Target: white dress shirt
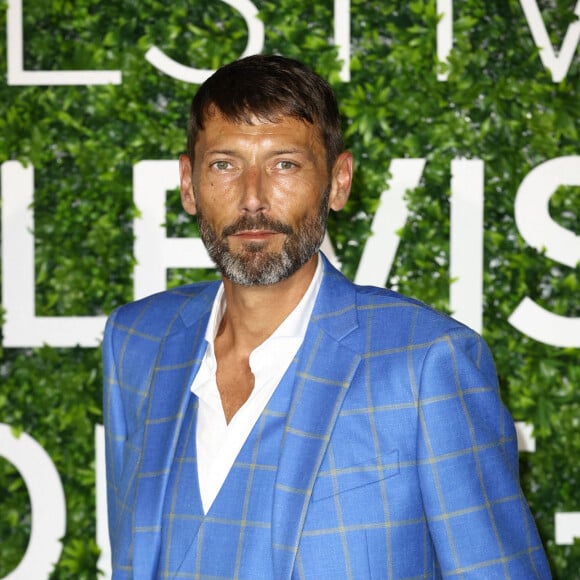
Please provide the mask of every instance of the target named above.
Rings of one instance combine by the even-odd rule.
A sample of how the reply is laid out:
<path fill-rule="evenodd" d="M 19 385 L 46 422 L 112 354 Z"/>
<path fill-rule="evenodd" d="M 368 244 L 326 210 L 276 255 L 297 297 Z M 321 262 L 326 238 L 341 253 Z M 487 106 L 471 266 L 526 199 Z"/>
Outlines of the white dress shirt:
<path fill-rule="evenodd" d="M 207 347 L 199 370 L 191 386 L 191 390 L 199 399 L 198 417 L 196 436 L 198 478 L 202 503 L 205 514 L 209 510 L 249 434 L 297 352 L 303 341 L 322 279 L 322 261 L 319 257 L 314 277 L 300 302 L 270 337 L 251 352 L 249 359 L 250 368 L 254 376 L 254 387 L 248 399 L 232 418 L 229 425 L 226 421 L 216 380 L 217 363 L 215 357 L 214 340 L 226 308 L 225 294 L 221 285 L 215 298 L 205 336 Z"/>

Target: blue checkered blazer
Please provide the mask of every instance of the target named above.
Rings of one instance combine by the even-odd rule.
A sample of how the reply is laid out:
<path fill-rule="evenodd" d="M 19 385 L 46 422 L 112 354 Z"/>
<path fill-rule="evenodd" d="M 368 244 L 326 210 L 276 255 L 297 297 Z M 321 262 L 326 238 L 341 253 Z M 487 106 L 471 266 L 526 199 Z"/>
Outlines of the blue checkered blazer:
<path fill-rule="evenodd" d="M 304 343 L 299 353 L 281 443 L 270 512 L 271 556 L 261 578 L 354 578 L 432 579 L 439 578 L 515 579 L 550 578 L 548 565 L 532 518 L 519 486 L 517 444 L 512 420 L 500 399 L 493 362 L 483 339 L 463 325 L 419 303 L 388 290 L 353 285 L 324 259 L 324 277 Z M 218 283 L 200 283 L 157 294 L 117 309 L 108 321 L 103 347 L 105 376 L 104 394 L 109 520 L 114 579 L 148 580 L 157 577 L 164 500 L 169 474 L 190 394 L 189 388 L 205 349 L 204 333 Z M 235 524 L 231 542 L 239 542 L 251 513 Z"/>

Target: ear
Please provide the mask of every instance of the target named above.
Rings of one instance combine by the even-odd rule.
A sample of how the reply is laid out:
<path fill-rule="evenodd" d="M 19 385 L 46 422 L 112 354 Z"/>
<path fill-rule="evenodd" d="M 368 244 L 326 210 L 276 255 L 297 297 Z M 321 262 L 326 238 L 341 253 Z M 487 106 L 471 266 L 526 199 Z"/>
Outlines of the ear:
<path fill-rule="evenodd" d="M 340 211 L 345 205 L 349 197 L 352 183 L 353 169 L 353 158 L 351 152 L 345 151 L 340 154 L 336 160 L 333 167 L 331 177 L 331 189 L 329 199 L 329 208 L 335 211 Z"/>
<path fill-rule="evenodd" d="M 179 158 L 180 184 L 181 200 L 184 210 L 191 215 L 195 215 L 197 211 L 195 198 L 193 190 L 191 161 L 187 155 L 183 154 Z"/>

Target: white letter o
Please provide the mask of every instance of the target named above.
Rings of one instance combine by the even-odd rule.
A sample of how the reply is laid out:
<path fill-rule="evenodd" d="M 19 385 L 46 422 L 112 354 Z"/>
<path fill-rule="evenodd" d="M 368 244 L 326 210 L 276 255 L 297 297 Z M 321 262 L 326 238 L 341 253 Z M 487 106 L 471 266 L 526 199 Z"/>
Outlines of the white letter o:
<path fill-rule="evenodd" d="M 145 55 L 145 59 L 159 70 L 171 77 L 186 82 L 194 84 L 201 84 L 216 71 L 209 69 L 199 69 L 183 65 L 170 58 L 156 46 L 151 46 Z M 255 5 L 249 0 L 221 0 L 238 11 L 243 16 L 248 28 L 248 43 L 243 53 L 240 58 L 260 53 L 263 48 L 265 35 L 263 22 L 258 18 L 258 11 Z"/>
<path fill-rule="evenodd" d="M 20 473 L 26 485 L 30 498 L 32 517 L 32 527 L 29 542 L 24 557 L 16 568 L 6 576 L 4 580 L 23 580 L 48 578 L 59 558 L 62 550 L 61 540 L 66 530 L 66 508 L 64 492 L 59 475 L 50 457 L 37 441 L 23 432 L 18 438 L 13 435 L 8 425 L 0 423 L 0 455 L 13 464 Z"/>

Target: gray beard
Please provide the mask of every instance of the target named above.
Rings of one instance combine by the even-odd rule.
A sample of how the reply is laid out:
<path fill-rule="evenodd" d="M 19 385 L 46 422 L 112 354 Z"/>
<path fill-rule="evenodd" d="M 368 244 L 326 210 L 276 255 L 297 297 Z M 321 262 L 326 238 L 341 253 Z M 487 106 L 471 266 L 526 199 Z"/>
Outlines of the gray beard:
<path fill-rule="evenodd" d="M 197 216 L 200 235 L 209 255 L 223 276 L 236 284 L 244 286 L 263 286 L 275 284 L 289 277 L 297 271 L 317 253 L 324 239 L 328 210 L 329 187 L 326 189 L 317 216 L 303 222 L 294 230 L 285 223 L 269 219 L 262 214 L 255 216 L 244 216 L 231 225 L 225 228 L 220 236 L 205 219 L 198 206 Z M 244 249 L 235 254 L 230 251 L 227 237 L 239 231 L 265 229 L 285 234 L 286 238 L 282 250 L 278 252 L 268 252 L 261 243 L 247 243 Z"/>

